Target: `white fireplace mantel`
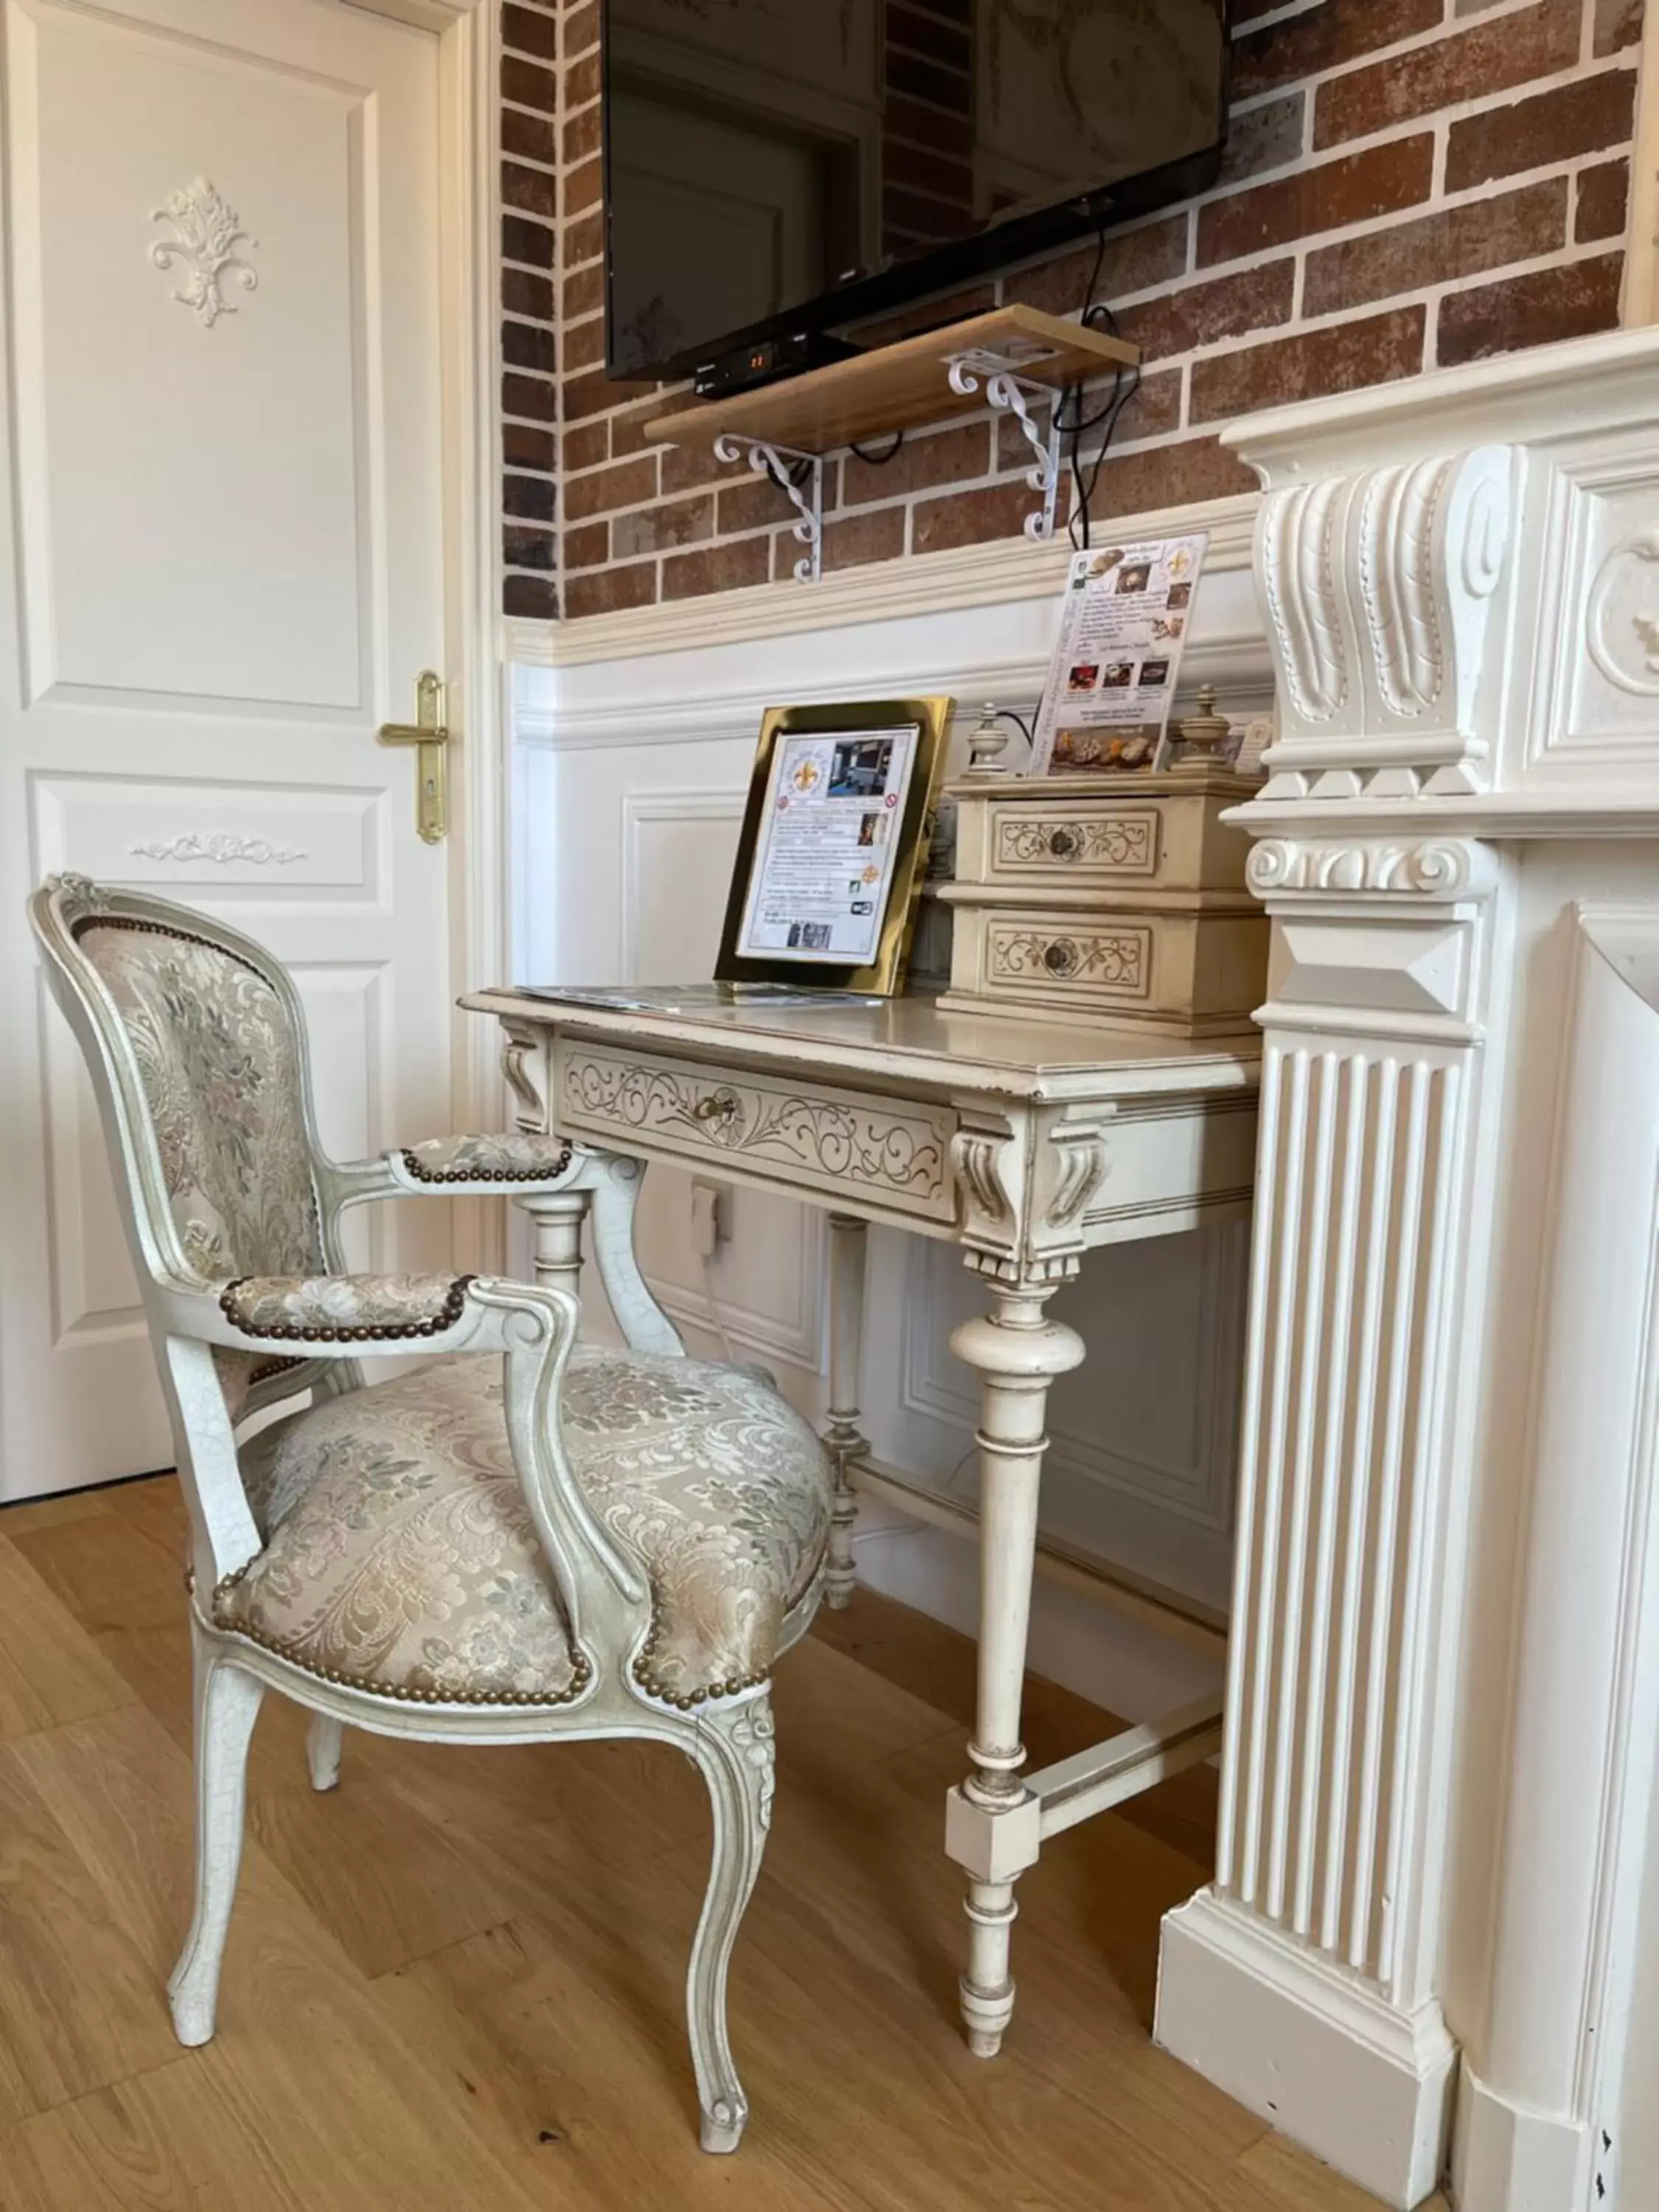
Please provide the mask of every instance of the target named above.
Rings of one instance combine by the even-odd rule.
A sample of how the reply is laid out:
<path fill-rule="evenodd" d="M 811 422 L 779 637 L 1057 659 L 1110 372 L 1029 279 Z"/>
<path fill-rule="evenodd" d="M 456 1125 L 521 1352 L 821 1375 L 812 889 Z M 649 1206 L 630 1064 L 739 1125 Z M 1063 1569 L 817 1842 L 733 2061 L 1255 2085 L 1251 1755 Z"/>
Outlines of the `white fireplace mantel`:
<path fill-rule="evenodd" d="M 1659 1551 L 1651 1514 L 1659 1379 L 1653 1356 L 1659 1240 L 1659 333 L 1632 331 L 1256 418 L 1228 440 L 1263 477 L 1255 574 L 1279 691 L 1267 785 L 1237 816 L 1256 836 L 1251 878 L 1273 916 L 1218 1878 L 1164 1924 L 1157 2033 L 1166 2046 L 1391 2203 L 1414 2205 L 1450 2170 L 1462 2212 L 1611 2212 L 1641 2203 L 1620 2167 L 1627 2029 L 1644 1977 L 1659 1978 L 1637 1934 L 1659 1928 L 1647 1857 L 1659 1717 Z"/>

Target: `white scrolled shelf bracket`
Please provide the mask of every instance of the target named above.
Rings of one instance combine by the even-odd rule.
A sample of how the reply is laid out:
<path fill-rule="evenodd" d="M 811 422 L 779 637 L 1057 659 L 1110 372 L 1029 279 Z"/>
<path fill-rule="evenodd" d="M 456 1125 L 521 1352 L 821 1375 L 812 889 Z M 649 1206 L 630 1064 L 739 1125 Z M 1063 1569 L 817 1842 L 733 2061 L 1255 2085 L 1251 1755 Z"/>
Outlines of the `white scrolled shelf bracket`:
<path fill-rule="evenodd" d="M 756 475 L 770 477 L 786 494 L 801 518 L 793 526 L 794 536 L 808 550 L 793 566 L 797 581 L 810 582 L 819 580 L 822 567 L 823 455 L 804 453 L 726 431 L 715 437 L 713 447 L 715 459 L 727 465 L 746 456 L 749 467 Z M 807 464 L 805 485 L 795 479 L 791 465 Z"/>
<path fill-rule="evenodd" d="M 1043 494 L 1042 507 L 1024 519 L 1025 535 L 1040 542 L 1054 535 L 1060 465 L 1060 429 L 1059 417 L 1063 392 L 1021 374 L 1019 359 L 975 349 L 949 358 L 949 380 L 952 391 L 966 398 L 977 393 L 983 382 L 986 401 L 994 411 L 1012 413 L 1036 459 L 1026 479 L 1032 489 Z M 1048 424 L 1046 434 L 1033 416 L 1032 403 L 1048 402 Z"/>

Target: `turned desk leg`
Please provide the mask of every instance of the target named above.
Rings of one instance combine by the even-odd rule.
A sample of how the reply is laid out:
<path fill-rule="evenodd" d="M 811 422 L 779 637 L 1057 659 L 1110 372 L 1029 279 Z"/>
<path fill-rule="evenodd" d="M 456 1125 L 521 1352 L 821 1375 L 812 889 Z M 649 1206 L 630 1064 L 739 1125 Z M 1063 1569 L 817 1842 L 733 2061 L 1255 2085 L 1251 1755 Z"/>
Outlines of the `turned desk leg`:
<path fill-rule="evenodd" d="M 1051 1285 L 1000 1291 L 993 1314 L 963 1323 L 952 1334 L 951 1350 L 980 1376 L 981 1586 L 976 1717 L 969 1752 L 973 1771 L 947 1800 L 946 1849 L 970 1877 L 964 1908 L 969 1923 L 969 1963 L 959 1986 L 969 2045 L 977 2057 L 995 2057 L 1012 2014 L 1015 1991 L 1010 1965 L 1015 1880 L 1040 1854 L 1040 1805 L 1019 1778 L 1026 1754 L 1020 1739 L 1021 1703 L 1035 1557 L 1047 1400 L 1051 1380 L 1080 1364 L 1085 1347 L 1073 1330 L 1043 1316 Z"/>
<path fill-rule="evenodd" d="M 591 1201 L 586 1188 L 577 1188 L 551 1194 L 524 1196 L 518 1200 L 532 1216 L 535 1230 L 534 1277 L 538 1285 L 560 1287 L 580 1297 L 582 1261 L 582 1225 Z"/>
<path fill-rule="evenodd" d="M 856 1582 L 852 1545 L 858 1504 L 849 1478 L 848 1462 L 867 1447 L 858 1426 L 868 1225 L 860 1219 L 832 1212 L 829 1217 L 830 1244 L 830 1390 L 825 1442 L 835 1462 L 836 1483 L 825 1582 L 825 1600 L 831 1610 L 846 1608 Z"/>

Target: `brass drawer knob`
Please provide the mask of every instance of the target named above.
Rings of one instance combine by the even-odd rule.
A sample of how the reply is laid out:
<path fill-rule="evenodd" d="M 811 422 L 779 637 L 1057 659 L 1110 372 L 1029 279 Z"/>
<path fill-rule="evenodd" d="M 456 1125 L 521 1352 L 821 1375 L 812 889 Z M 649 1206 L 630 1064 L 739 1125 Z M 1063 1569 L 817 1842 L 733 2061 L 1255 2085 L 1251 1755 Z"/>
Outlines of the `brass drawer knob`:
<path fill-rule="evenodd" d="M 1048 842 L 1050 854 L 1057 859 L 1068 860 L 1077 857 L 1082 848 L 1082 840 L 1076 830 L 1061 826 L 1052 830 Z"/>
<path fill-rule="evenodd" d="M 1044 949 L 1042 956 L 1044 965 L 1050 973 L 1058 976 L 1067 975 L 1074 970 L 1078 963 L 1078 948 L 1072 940 L 1062 939 L 1051 941 Z"/>
<path fill-rule="evenodd" d="M 694 1109 L 696 1119 L 704 1122 L 728 1121 L 738 1112 L 738 1102 L 735 1095 L 729 1091 L 717 1091 L 707 1095 L 698 1101 Z"/>

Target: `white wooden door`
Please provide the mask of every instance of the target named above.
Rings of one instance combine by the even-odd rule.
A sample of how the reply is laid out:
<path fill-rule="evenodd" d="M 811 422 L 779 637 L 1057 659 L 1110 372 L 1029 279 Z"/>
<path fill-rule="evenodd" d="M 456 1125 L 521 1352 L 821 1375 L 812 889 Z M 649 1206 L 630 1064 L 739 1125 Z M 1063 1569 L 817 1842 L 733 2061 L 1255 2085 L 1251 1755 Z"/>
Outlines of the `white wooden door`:
<path fill-rule="evenodd" d="M 0 667 L 0 1497 L 27 1497 L 171 1463 L 171 1449 L 89 1094 L 68 1035 L 40 982 L 22 913 L 28 888 L 58 868 L 159 890 L 227 918 L 271 947 L 295 970 L 311 1022 L 324 1140 L 340 1157 L 448 1127 L 450 1023 L 445 853 L 416 836 L 413 754 L 375 744 L 381 720 L 412 720 L 416 674 L 443 659 L 437 44 L 432 34 L 326 0 L 2 0 L 8 166 L 3 310 L 9 399 Z M 445 1207 L 372 1208 L 356 1264 L 441 1264 L 448 1247 Z"/>

